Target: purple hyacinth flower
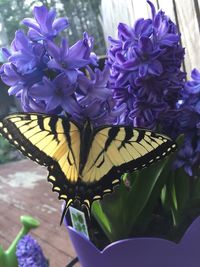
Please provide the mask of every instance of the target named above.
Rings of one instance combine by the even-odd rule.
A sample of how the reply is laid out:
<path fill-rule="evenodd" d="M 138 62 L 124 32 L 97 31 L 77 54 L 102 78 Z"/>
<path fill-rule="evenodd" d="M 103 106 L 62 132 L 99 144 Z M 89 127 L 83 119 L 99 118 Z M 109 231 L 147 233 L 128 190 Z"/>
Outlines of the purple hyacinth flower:
<path fill-rule="evenodd" d="M 90 63 L 95 65 L 97 60 L 96 55 L 92 53 L 93 43 L 93 38 L 84 33 L 83 38 L 70 47 L 68 47 L 67 39 L 63 39 L 60 47 L 56 45 L 53 39 L 58 33 L 68 25 L 67 21 L 63 19 L 55 19 L 55 10 L 48 11 L 46 7 L 42 6 L 34 9 L 35 20 L 25 19 L 24 22 L 30 28 L 28 37 L 22 30 L 17 31 L 11 47 L 11 52 L 3 48 L 3 53 L 8 62 L 3 65 L 0 70 L 0 74 L 3 81 L 10 86 L 9 93 L 16 96 L 21 102 L 23 110 L 27 112 L 45 112 L 55 114 L 59 114 L 63 112 L 68 112 L 73 116 L 79 118 L 82 110 L 81 104 L 77 102 L 78 95 L 77 88 L 77 77 L 81 72 L 80 68 L 85 68 Z"/>
<path fill-rule="evenodd" d="M 190 94 L 195 94 L 200 93 L 200 71 L 196 70 L 198 69 L 193 69 L 191 75 L 191 76 L 193 80 L 194 81 L 188 81 L 185 86 L 186 91 Z"/>
<path fill-rule="evenodd" d="M 43 73 L 39 70 L 37 68 L 35 69 L 31 72 L 26 73 L 22 75 L 23 74 L 18 73 L 18 70 L 16 66 L 12 63 L 7 63 L 3 64 L 0 70 L 0 73 L 2 81 L 10 87 L 8 91 L 9 95 L 15 95 L 21 99 L 21 95 L 23 90 L 27 90 L 29 88 L 34 84 L 38 82 L 42 79 L 43 75 Z"/>
<path fill-rule="evenodd" d="M 132 122 L 135 127 L 139 127 L 156 130 L 156 129 L 158 122 L 159 114 L 163 114 L 161 113 L 166 110 L 166 108 L 167 104 L 162 102 L 152 101 L 145 101 L 145 98 L 142 102 L 142 100 L 137 100 L 133 102 L 133 106 L 132 109 L 129 114 L 129 118 Z"/>
<path fill-rule="evenodd" d="M 47 267 L 49 266 L 48 262 L 44 256 L 41 248 L 37 242 L 29 235 L 26 235 L 18 242 L 16 250 L 16 254 L 18 262 L 18 267 Z"/>
<path fill-rule="evenodd" d="M 191 141 L 188 137 L 186 140 L 179 151 L 178 150 L 178 154 L 174 163 L 173 166 L 174 169 L 180 168 L 184 168 L 185 172 L 190 176 L 191 176 L 195 175 L 195 171 L 196 171 L 199 165 L 200 161 L 200 156 L 199 151 L 196 151 L 196 150 L 191 142 Z"/>
<path fill-rule="evenodd" d="M 191 75 L 192 79 L 195 80 L 200 83 L 200 71 L 196 69 L 193 69 Z"/>
<path fill-rule="evenodd" d="M 86 105 L 90 104 L 93 100 L 97 99 L 102 102 L 107 100 L 108 98 L 112 96 L 112 92 L 110 88 L 108 88 L 108 84 L 109 74 L 110 74 L 108 65 L 105 65 L 104 70 L 102 71 L 97 68 L 93 71 L 90 67 L 87 68 L 88 74 L 86 77 L 82 72 L 78 77 L 78 81 L 79 88 L 82 94 L 82 96 L 78 102 L 82 105 Z"/>
<path fill-rule="evenodd" d="M 155 7 L 151 1 L 147 0 L 148 4 L 150 5 L 152 17 L 153 35 L 156 43 L 162 46 L 163 45 L 171 46 L 176 45 L 179 40 L 180 40 L 180 35 L 179 37 L 177 26 L 171 21 L 169 17 L 165 15 L 165 14 L 161 9 L 157 14 Z"/>
<path fill-rule="evenodd" d="M 39 101 L 44 101 L 45 103 L 45 113 L 49 113 L 56 109 L 60 107 L 65 111 L 73 115 L 74 112 L 80 113 L 80 108 L 76 100 L 74 95 L 76 87 L 72 85 L 67 76 L 63 73 L 62 73 L 57 76 L 52 81 L 47 78 L 48 77 L 43 77 L 42 82 L 34 84 L 29 90 L 29 94 L 32 98 L 33 99 Z"/>
<path fill-rule="evenodd" d="M 177 28 L 171 20 L 166 16 L 165 15 L 163 11 L 159 11 L 155 16 L 154 18 L 153 25 L 153 33 L 156 41 L 160 46 L 164 45 L 171 46 L 175 45 L 180 39 L 180 37 L 178 33 Z"/>
<path fill-rule="evenodd" d="M 44 57 L 45 53 L 45 51 L 43 45 L 39 43 L 34 43 L 30 42 L 30 41 L 24 33 L 23 31 L 19 30 L 18 30 L 15 35 L 15 39 L 13 41 L 11 45 L 13 52 L 9 58 L 8 58 L 10 62 L 11 62 L 15 65 L 19 72 L 23 74 L 28 72 L 34 69 L 36 66 L 42 68 L 42 65 L 43 67 L 45 59 L 47 61 L 46 57 Z"/>
<path fill-rule="evenodd" d="M 135 45 L 140 38 L 140 37 L 144 36 L 145 37 L 149 37 L 152 33 L 153 30 L 152 25 L 152 21 L 149 19 L 145 20 L 142 18 L 136 21 L 133 28 L 129 26 L 124 23 L 119 23 L 118 28 L 118 37 L 123 43 L 124 41 L 124 47 L 128 45 Z"/>
<path fill-rule="evenodd" d="M 193 80 L 185 83 L 185 86 L 182 91 L 182 97 L 181 102 L 179 105 L 180 114 L 177 121 L 179 133 L 185 135 L 185 140 L 181 149 L 178 154 L 177 158 L 174 165 L 176 169 L 177 168 L 184 167 L 185 171 L 191 176 L 198 173 L 198 169 L 200 162 L 200 73 L 197 69 L 193 69 L 191 77 L 192 76 Z"/>
<path fill-rule="evenodd" d="M 163 68 L 161 63 L 158 59 L 159 55 L 161 51 L 157 49 L 155 49 L 153 44 L 149 37 L 141 37 L 138 42 L 138 46 L 133 50 L 127 53 L 127 57 L 132 59 L 129 59 L 121 65 L 126 70 L 138 70 L 139 77 L 144 77 L 148 74 L 150 74 L 158 76 L 163 72 Z"/>
<path fill-rule="evenodd" d="M 22 82 L 22 78 L 21 76 L 17 71 L 16 67 L 11 63 L 7 63 L 3 64 L 0 70 L 1 78 L 3 82 L 9 86 L 10 86 L 9 91 L 10 91 L 12 95 L 16 93 L 16 89 L 14 89 L 15 85 L 16 87 L 21 80 Z"/>
<path fill-rule="evenodd" d="M 44 113 L 45 111 L 46 106 L 46 102 L 44 100 L 40 100 L 34 99 L 30 96 L 29 90 L 30 89 L 25 87 L 24 89 L 19 92 L 16 96 L 21 102 L 22 108 L 25 112 L 35 112 Z M 55 112 L 54 110 L 48 113 L 56 114 L 58 114 L 62 111 L 58 112 Z"/>
<path fill-rule="evenodd" d="M 118 105 L 126 103 L 127 109 L 120 117 L 120 122 L 123 117 L 124 123 L 140 127 L 145 127 L 156 130 L 157 127 L 163 127 L 169 135 L 171 126 L 172 118 L 175 116 L 174 111 L 184 83 L 185 75 L 180 68 L 184 58 L 184 51 L 179 42 L 179 36 L 176 25 L 161 11 L 157 12 L 153 4 L 149 1 L 146 1 L 151 5 L 152 19 L 138 19 L 133 28 L 125 24 L 119 24 L 118 31 L 118 40 L 110 39 L 111 46 L 108 52 L 108 60 L 111 72 L 110 83 L 110 87 L 113 89 L 114 97 Z"/>
<path fill-rule="evenodd" d="M 61 45 L 60 47 L 55 44 L 55 43 L 51 41 L 47 41 L 47 43 L 48 49 L 47 47 L 48 52 L 52 58 L 48 63 L 48 67 L 51 69 L 60 70 L 58 71 L 64 72 L 67 76 L 71 83 L 75 83 L 77 79 L 78 72 L 77 68 L 82 68 L 89 64 L 90 63 L 94 63 L 94 55 L 91 54 L 92 45 L 93 43 L 93 39 L 87 36 L 89 35 L 85 34 L 84 33 L 84 38 L 76 43 L 72 46 L 70 47 L 68 46 L 68 42 L 66 39 L 62 39 Z"/>
<path fill-rule="evenodd" d="M 112 96 L 112 91 L 109 87 L 109 67 L 106 63 L 103 70 L 99 70 L 97 67 L 94 71 L 91 68 L 87 67 L 87 77 L 84 73 L 80 73 L 77 80 L 78 86 L 78 93 L 77 95 L 78 101 L 82 108 L 82 115 L 79 119 L 84 121 L 84 118 L 90 118 L 94 126 L 98 126 L 108 124 L 112 124 L 117 122 L 117 119 L 124 110 L 126 105 L 123 104 L 117 107 L 114 105 L 116 104 Z"/>
<path fill-rule="evenodd" d="M 120 116 L 124 111 L 126 107 L 126 104 L 123 104 L 117 107 L 115 106 L 115 102 L 111 97 L 106 100 L 107 101 L 101 101 L 103 100 L 97 98 L 92 101 L 86 105 L 82 106 L 82 112 L 79 114 L 75 114 L 77 115 L 73 118 L 81 124 L 82 123 L 87 119 L 89 118 L 89 119 L 92 123 L 94 127 L 97 127 L 105 125 L 109 125 L 120 124 Z"/>
<path fill-rule="evenodd" d="M 49 39 L 51 40 L 58 35 L 59 32 L 63 30 L 69 26 L 68 20 L 64 18 L 61 18 L 55 19 L 56 15 L 55 9 L 51 9 L 49 12 L 47 8 L 48 7 L 42 6 L 38 7 L 34 7 L 34 11 L 33 12 L 35 19 L 30 18 L 26 18 L 22 21 L 24 25 L 28 26 L 30 28 L 28 34 L 28 35 L 32 40 L 36 41 L 40 40 Z"/>

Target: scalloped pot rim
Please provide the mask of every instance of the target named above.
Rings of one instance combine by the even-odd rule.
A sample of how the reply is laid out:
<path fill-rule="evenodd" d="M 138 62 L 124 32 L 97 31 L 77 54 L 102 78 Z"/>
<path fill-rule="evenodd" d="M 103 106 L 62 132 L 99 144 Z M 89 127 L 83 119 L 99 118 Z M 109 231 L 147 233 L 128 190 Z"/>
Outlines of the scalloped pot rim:
<path fill-rule="evenodd" d="M 79 236 L 87 242 L 91 244 L 90 245 L 100 253 L 103 254 L 112 247 L 119 244 L 126 243 L 126 242 L 135 240 L 137 242 L 145 242 L 149 241 L 152 242 L 159 241 L 163 242 L 162 241 L 171 245 L 178 245 L 179 243 L 172 242 L 172 241 L 160 238 L 148 237 L 147 238 L 143 237 L 139 237 L 126 239 L 120 240 L 113 242 L 108 245 L 102 250 L 100 250 L 89 240 L 81 233 L 80 233 L 73 228 L 74 227 L 68 226 L 67 225 L 68 230 L 72 231 L 73 232 L 77 235 Z"/>
<path fill-rule="evenodd" d="M 198 229 L 200 233 L 200 216 L 198 217 L 197 217 L 187 229 L 181 240 L 177 243 L 174 242 L 166 239 L 153 237 L 140 237 L 125 239 L 117 241 L 114 242 L 105 247 L 103 250 L 99 250 L 96 246 L 81 233 L 77 232 L 73 227 L 69 226 L 67 226 L 67 229 L 73 232 L 81 238 L 85 240 L 85 242 L 90 243 L 91 246 L 99 253 L 103 254 L 107 251 L 108 251 L 115 246 L 119 244 L 122 244 L 131 241 L 139 242 L 142 243 L 142 242 L 146 243 L 148 242 L 154 244 L 157 242 L 161 243 L 161 242 L 166 245 L 173 246 L 179 246 L 184 240 L 191 239 L 191 234 L 193 231 Z M 200 234 L 199 235 L 199 247 L 200 245 Z"/>
<path fill-rule="evenodd" d="M 71 227 L 67 227 L 70 237 L 78 256 L 81 266 L 86 267 L 120 267 L 124 266 L 129 267 L 200 267 L 200 215 L 188 228 L 180 242 L 178 243 L 164 239 L 151 237 L 142 237 L 120 240 L 110 244 L 101 251 L 90 241 L 86 237 L 79 233 Z"/>

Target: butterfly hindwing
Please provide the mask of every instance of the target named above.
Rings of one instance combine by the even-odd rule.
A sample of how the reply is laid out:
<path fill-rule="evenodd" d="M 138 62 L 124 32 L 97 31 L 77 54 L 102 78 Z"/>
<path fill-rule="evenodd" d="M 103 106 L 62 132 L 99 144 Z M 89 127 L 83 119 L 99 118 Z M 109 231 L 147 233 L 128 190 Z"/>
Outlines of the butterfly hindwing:
<path fill-rule="evenodd" d="M 112 184 L 112 181 L 105 179 L 98 181 L 100 182 L 90 183 L 86 183 L 78 179 L 77 183 L 72 183 L 68 180 L 66 178 L 64 174 L 60 172 L 59 173 L 59 168 L 56 164 L 53 166 L 48 168 L 49 172 L 48 181 L 52 183 L 53 185 L 53 191 L 56 191 L 59 195 L 59 199 L 62 199 L 66 201 L 66 207 L 67 207 L 71 204 L 73 204 L 75 200 L 79 200 L 80 201 L 80 205 L 85 204 L 89 209 L 90 210 L 92 202 L 95 200 L 102 199 L 104 194 L 112 192 L 114 184 Z M 116 181 L 114 181 L 118 184 L 120 182 Z"/>

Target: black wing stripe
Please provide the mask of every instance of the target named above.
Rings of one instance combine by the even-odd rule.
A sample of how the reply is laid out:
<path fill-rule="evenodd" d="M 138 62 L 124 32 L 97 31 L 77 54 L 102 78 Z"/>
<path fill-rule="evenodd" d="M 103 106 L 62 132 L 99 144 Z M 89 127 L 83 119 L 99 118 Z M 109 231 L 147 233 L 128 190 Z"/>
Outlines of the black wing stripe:
<path fill-rule="evenodd" d="M 101 156 L 101 155 L 105 153 L 105 152 L 109 147 L 111 144 L 113 140 L 117 135 L 119 131 L 119 129 L 117 128 L 110 128 L 109 132 L 108 133 L 108 138 L 104 146 L 104 147 L 100 153 L 99 153 L 94 161 L 93 165 L 91 166 L 89 170 L 93 167 L 94 167 L 97 162 Z M 101 146 L 103 145 L 99 143 L 100 147 Z"/>
<path fill-rule="evenodd" d="M 44 124 L 44 120 L 42 116 L 38 116 L 37 121 L 38 119 L 38 124 L 42 132 L 43 131 L 45 130 Z M 29 119 L 30 119 L 30 118 L 29 117 Z"/>
<path fill-rule="evenodd" d="M 58 144 L 59 141 L 58 138 L 58 133 L 56 127 L 57 127 L 58 119 L 55 117 L 51 117 L 49 122 L 49 126 L 51 129 L 52 134 L 53 132 L 54 137 Z"/>
<path fill-rule="evenodd" d="M 57 129 L 56 128 L 58 120 L 56 117 L 51 117 L 49 123 L 49 127 L 51 128 L 51 132 L 55 135 L 57 135 Z"/>
<path fill-rule="evenodd" d="M 132 140 L 133 134 L 133 130 L 132 130 L 129 128 L 125 128 L 125 137 L 123 141 L 121 142 L 123 143 L 127 143 L 131 138 Z"/>
<path fill-rule="evenodd" d="M 110 145 L 117 135 L 120 130 L 119 128 L 110 128 L 109 132 L 108 133 L 108 138 L 105 144 L 104 151 L 106 151 Z"/>
<path fill-rule="evenodd" d="M 72 148 L 71 138 L 69 133 L 71 128 L 70 122 L 66 120 L 65 122 L 63 121 L 62 123 L 65 133 L 66 138 L 68 145 L 70 151 L 72 155 L 74 163 L 77 169 L 76 159 L 75 158 L 74 152 Z"/>

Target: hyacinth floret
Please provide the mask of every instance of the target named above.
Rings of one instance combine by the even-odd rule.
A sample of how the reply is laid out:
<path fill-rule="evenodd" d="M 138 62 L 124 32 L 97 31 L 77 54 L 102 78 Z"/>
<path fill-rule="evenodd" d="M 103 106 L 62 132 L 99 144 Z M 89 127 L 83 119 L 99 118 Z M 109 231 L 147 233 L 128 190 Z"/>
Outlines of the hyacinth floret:
<path fill-rule="evenodd" d="M 26 235 L 21 239 L 20 239 L 17 245 L 16 250 L 16 254 L 18 262 L 18 266 L 21 267 L 49 267 L 48 262 L 44 256 L 44 255 L 41 248 L 35 239 L 33 239 L 30 235 Z"/>

